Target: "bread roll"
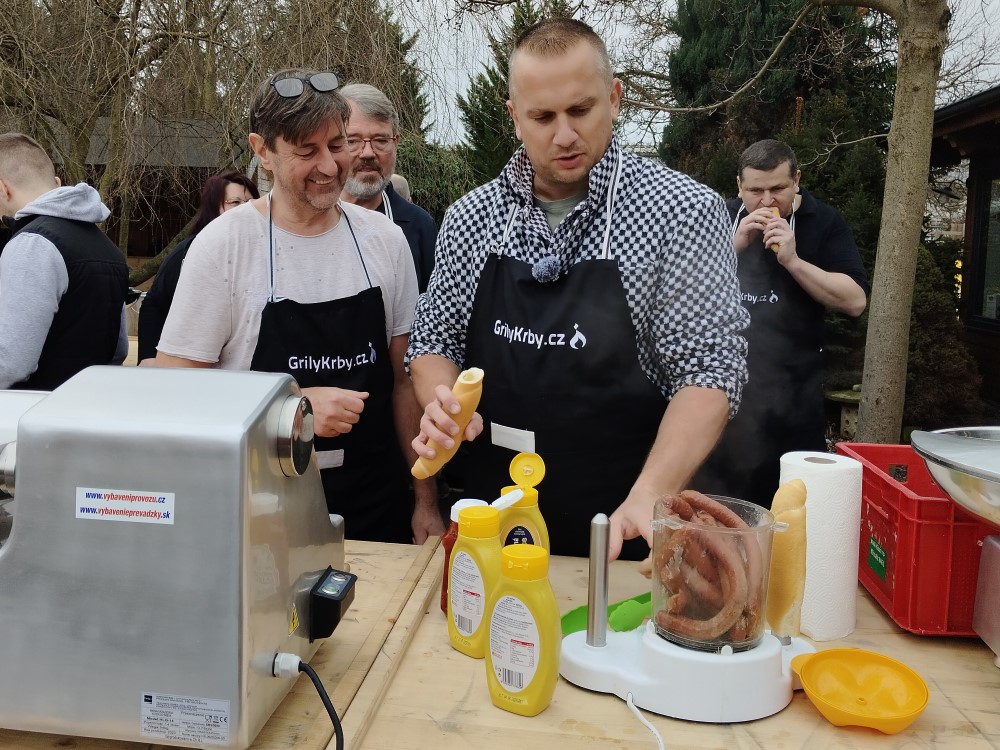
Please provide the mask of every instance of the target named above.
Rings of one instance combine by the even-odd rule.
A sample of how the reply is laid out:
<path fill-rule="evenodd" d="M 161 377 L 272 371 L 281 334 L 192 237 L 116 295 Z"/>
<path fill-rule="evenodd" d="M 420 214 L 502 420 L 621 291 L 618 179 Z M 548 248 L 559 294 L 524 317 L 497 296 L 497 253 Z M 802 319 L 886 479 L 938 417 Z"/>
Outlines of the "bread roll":
<path fill-rule="evenodd" d="M 775 493 L 772 500 L 771 511 L 775 516 L 785 511 L 804 507 L 807 494 L 806 484 L 800 479 L 795 479 L 781 485 Z"/>
<path fill-rule="evenodd" d="M 781 216 L 779 207 L 773 205 L 771 208 L 772 215 L 777 218 Z M 769 246 L 774 253 L 778 253 L 780 249 L 780 245 L 777 243 L 775 243 Z"/>
<path fill-rule="evenodd" d="M 411 470 L 411 475 L 417 479 L 425 479 L 437 473 L 456 453 L 461 442 L 466 428 L 477 408 L 482 394 L 482 382 L 485 372 L 479 368 L 471 368 L 461 372 L 451 390 L 461 405 L 460 413 L 451 416 L 460 428 L 454 439 L 453 448 L 446 449 L 431 439 L 427 444 L 434 449 L 436 456 L 431 459 L 418 457 Z"/>
<path fill-rule="evenodd" d="M 766 622 L 775 636 L 795 636 L 800 634 L 800 619 L 806 572 L 806 488 L 802 480 L 796 479 L 782 485 L 775 494 L 772 505 L 775 521 L 787 524 L 787 530 L 777 532 L 773 535 L 766 609 Z"/>

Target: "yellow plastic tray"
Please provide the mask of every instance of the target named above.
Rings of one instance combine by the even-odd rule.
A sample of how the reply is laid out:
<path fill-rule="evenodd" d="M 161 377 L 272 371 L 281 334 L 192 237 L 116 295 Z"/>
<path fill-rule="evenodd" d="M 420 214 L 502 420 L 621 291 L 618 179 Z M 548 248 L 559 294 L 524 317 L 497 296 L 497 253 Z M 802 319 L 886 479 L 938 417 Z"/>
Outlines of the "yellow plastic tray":
<path fill-rule="evenodd" d="M 799 655 L 792 660 L 792 669 L 799 676 L 806 694 L 823 716 L 836 726 L 860 726 L 873 728 L 886 734 L 894 734 L 906 728 L 923 712 L 930 698 L 926 683 L 915 671 L 898 661 L 877 653 L 860 649 L 830 649 L 813 654 Z"/>

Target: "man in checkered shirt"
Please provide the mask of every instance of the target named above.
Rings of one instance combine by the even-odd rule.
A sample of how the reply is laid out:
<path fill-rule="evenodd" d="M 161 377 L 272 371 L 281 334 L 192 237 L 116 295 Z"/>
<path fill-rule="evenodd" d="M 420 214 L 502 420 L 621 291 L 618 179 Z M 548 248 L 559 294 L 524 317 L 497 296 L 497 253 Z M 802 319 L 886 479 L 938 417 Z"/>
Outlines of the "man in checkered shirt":
<path fill-rule="evenodd" d="M 469 440 L 465 495 L 489 499 L 510 483 L 509 466 L 516 451 L 539 453 L 547 468 L 539 490 L 539 506 L 547 523 L 553 554 L 588 555 L 590 521 L 596 513 L 611 513 L 611 558 L 647 556 L 656 497 L 683 489 L 737 408 L 746 375 L 744 329 L 748 317 L 740 304 L 728 218 L 723 200 L 710 189 L 658 164 L 623 152 L 612 131 L 623 89 L 612 73 L 605 45 L 587 24 L 571 19 L 552 19 L 537 24 L 520 36 L 511 55 L 508 108 L 522 144 L 498 178 L 458 200 L 447 212 L 436 248 L 435 269 L 426 294 L 420 298 L 407 356 L 418 397 L 425 409 L 414 450 L 430 459 L 429 439 L 449 448 L 458 437 L 458 403 L 450 389 L 461 369 L 480 366 L 485 372 L 482 401 L 463 437 Z M 531 542 L 531 530 L 515 529 L 502 543 Z"/>

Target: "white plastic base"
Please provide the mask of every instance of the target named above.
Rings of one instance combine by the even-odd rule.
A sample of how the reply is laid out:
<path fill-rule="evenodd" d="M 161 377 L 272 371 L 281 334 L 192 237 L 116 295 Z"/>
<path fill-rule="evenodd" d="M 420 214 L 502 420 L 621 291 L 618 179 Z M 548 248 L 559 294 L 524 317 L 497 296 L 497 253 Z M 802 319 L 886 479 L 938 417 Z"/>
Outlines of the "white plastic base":
<path fill-rule="evenodd" d="M 738 653 L 712 653 L 687 649 L 667 641 L 656 634 L 652 622 L 648 621 L 641 627 L 626 633 L 608 631 L 605 647 L 587 646 L 585 631 L 570 634 L 562 640 L 560 672 L 566 680 L 583 688 L 616 695 L 624 700 L 631 692 L 635 705 L 651 712 L 680 719 L 712 723 L 728 723 L 754 720 L 777 713 L 791 701 L 794 689 L 801 689 L 791 670 L 790 662 L 795 655 L 815 652 L 811 644 L 793 637 L 789 646 L 782 646 L 779 640 L 768 633 L 754 649 Z"/>

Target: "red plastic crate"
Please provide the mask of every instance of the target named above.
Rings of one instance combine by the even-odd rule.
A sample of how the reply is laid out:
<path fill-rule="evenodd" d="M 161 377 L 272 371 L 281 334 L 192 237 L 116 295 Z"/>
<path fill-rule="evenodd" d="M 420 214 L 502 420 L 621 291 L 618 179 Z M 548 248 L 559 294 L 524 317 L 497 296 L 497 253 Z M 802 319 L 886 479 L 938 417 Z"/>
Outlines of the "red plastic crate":
<path fill-rule="evenodd" d="M 974 636 L 972 620 L 983 537 L 1000 533 L 996 527 L 979 520 L 949 498 L 933 480 L 923 460 L 910 446 L 855 443 L 838 443 L 837 452 L 863 463 L 863 477 L 858 579 L 899 626 L 916 634 Z"/>

